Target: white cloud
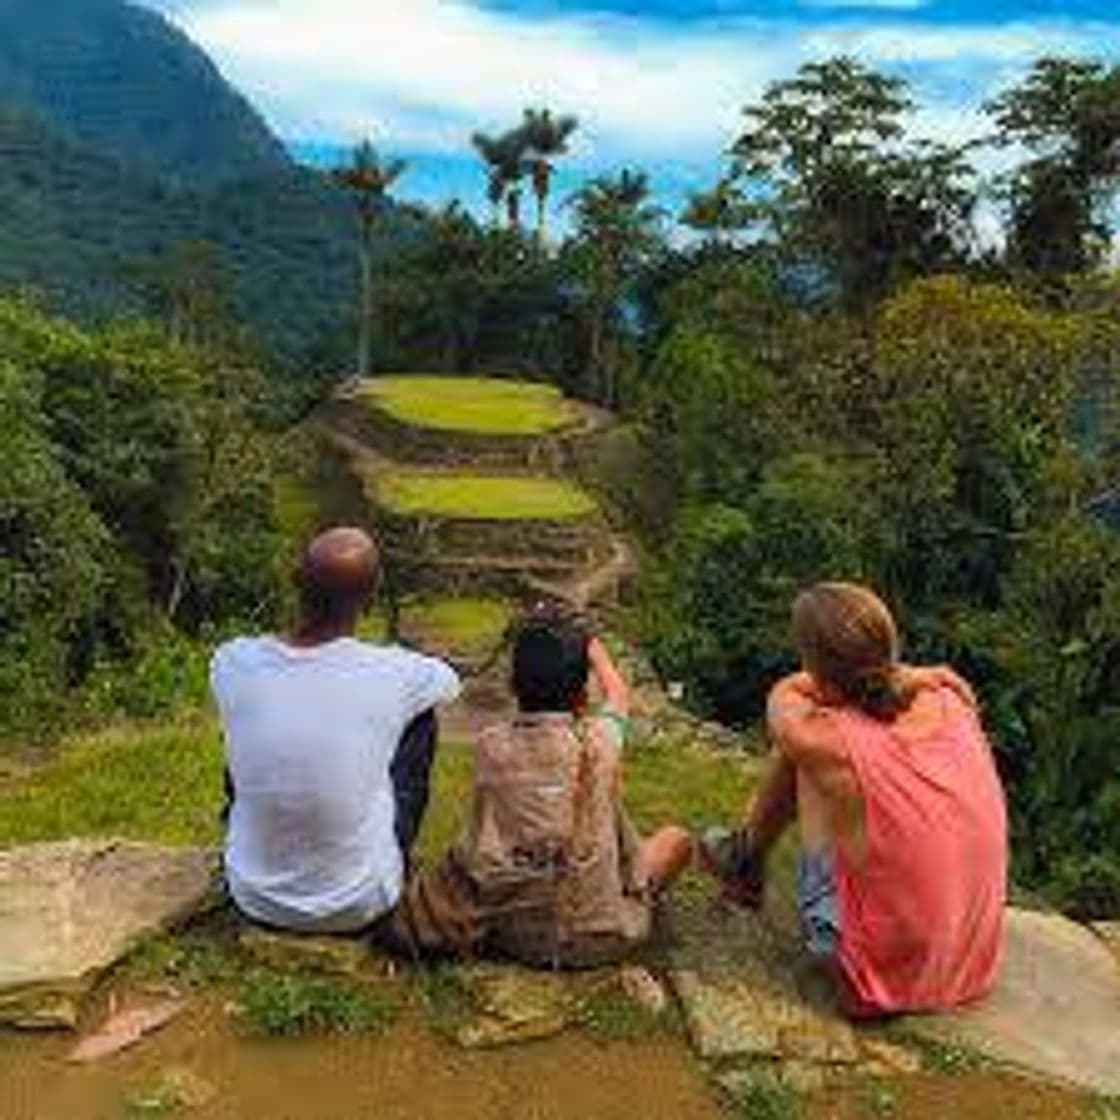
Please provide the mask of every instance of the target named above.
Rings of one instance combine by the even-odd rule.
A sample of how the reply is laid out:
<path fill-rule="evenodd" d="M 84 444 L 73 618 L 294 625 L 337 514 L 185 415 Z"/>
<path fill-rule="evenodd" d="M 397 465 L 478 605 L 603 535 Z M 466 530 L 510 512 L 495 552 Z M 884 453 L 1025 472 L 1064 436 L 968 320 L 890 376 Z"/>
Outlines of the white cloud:
<path fill-rule="evenodd" d="M 352 138 L 372 131 L 388 145 L 416 151 L 463 151 L 471 130 L 507 127 L 527 104 L 544 104 L 581 116 L 581 155 L 614 159 L 710 159 L 733 138 L 742 106 L 756 98 L 769 81 L 789 76 L 808 58 L 850 52 L 878 65 L 905 66 L 908 77 L 964 72 L 984 95 L 994 75 L 1014 74 L 1034 56 L 1055 51 L 1120 54 L 1120 25 L 1014 24 L 986 27 L 892 22 L 888 13 L 828 26 L 732 18 L 683 24 L 593 15 L 531 15 L 484 9 L 466 0 L 148 0 L 173 15 L 286 136 Z M 941 97 L 924 116 L 946 139 L 972 136 L 977 119 Z M 867 0 L 861 7 L 899 10 L 918 7 L 926 0 Z M 856 0 L 804 0 L 815 7 L 846 7 Z"/>
<path fill-rule="evenodd" d="M 803 42 L 813 55 L 844 53 L 886 64 L 973 64 L 978 61 L 993 67 L 1008 63 L 1026 64 L 1038 57 L 1048 54 L 1093 55 L 1120 52 L 1120 25 L 1039 23 L 1011 23 L 997 26 L 891 25 L 835 28 L 807 33 Z"/>
<path fill-rule="evenodd" d="M 930 6 L 931 0 L 801 0 L 801 7 L 811 10 L 872 10 L 893 12 L 902 11 L 917 11 Z"/>
<path fill-rule="evenodd" d="M 727 141 L 742 105 L 784 67 L 765 52 L 743 48 L 761 45 L 759 31 L 732 38 L 707 30 L 680 34 L 638 22 L 599 18 L 532 18 L 490 12 L 456 0 L 321 0 L 229 0 L 179 12 L 178 21 L 265 110 L 283 132 L 357 135 L 376 125 L 403 144 L 461 147 L 472 128 L 507 126 L 526 104 L 544 103 L 578 114 L 600 144 L 624 144 L 629 151 L 711 149 Z"/>

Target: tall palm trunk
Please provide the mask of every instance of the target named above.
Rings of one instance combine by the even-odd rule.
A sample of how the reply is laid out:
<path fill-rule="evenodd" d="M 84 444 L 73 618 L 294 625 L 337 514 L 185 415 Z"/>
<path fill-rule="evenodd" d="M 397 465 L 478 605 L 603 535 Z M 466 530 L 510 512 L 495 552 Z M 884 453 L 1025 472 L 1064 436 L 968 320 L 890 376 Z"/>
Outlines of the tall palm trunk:
<path fill-rule="evenodd" d="M 543 160 L 535 164 L 533 170 L 533 187 L 537 202 L 537 220 L 536 237 L 538 245 L 541 249 L 545 248 L 547 233 L 547 205 L 550 189 L 551 169 L 547 163 Z"/>
<path fill-rule="evenodd" d="M 507 214 L 509 227 L 514 230 L 519 230 L 521 226 L 521 195 L 520 190 L 515 187 L 508 191 L 506 198 Z"/>
<path fill-rule="evenodd" d="M 359 248 L 361 280 L 361 303 L 359 329 L 358 360 L 358 377 L 365 378 L 369 376 L 371 365 L 372 340 L 373 296 L 373 220 L 371 215 L 363 215 Z"/>

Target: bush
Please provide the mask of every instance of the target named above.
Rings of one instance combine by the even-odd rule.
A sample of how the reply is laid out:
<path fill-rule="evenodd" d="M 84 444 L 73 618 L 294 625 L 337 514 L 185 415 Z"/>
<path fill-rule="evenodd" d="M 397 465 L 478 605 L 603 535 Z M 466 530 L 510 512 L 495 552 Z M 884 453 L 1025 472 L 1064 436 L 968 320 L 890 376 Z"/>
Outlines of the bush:
<path fill-rule="evenodd" d="M 783 311 L 769 291 L 727 277 L 734 291 L 683 284 L 693 298 L 678 304 L 647 381 L 642 413 L 652 462 L 660 455 L 675 503 L 647 539 L 654 556 L 644 575 L 640 622 L 660 673 L 685 682 L 689 701 L 703 712 L 736 722 L 759 718 L 768 685 L 792 665 L 787 613 L 798 588 L 821 579 L 856 579 L 876 584 L 900 615 L 911 660 L 953 661 L 979 686 L 1008 792 L 1016 877 L 1079 915 L 1120 913 L 1120 779 L 1115 761 L 1120 728 L 1120 508 L 1110 488 L 1117 467 L 1116 411 L 1120 333 L 1113 300 L 1087 299 L 1073 311 L 1039 308 L 1019 291 L 948 276 L 915 282 L 892 298 L 870 320 L 810 319 Z"/>
<path fill-rule="evenodd" d="M 293 1036 L 327 1033 L 351 1034 L 377 1032 L 386 1029 L 393 1020 L 396 1008 L 384 996 L 362 987 L 326 977 L 279 973 L 266 970 L 255 970 L 246 977 L 242 985 L 239 1000 L 243 1024 L 250 1033 L 268 1036 Z"/>
<path fill-rule="evenodd" d="M 655 663 L 663 675 L 688 682 L 692 702 L 723 719 L 740 722 L 758 717 L 768 688 L 793 665 L 789 645 L 789 611 L 798 588 L 821 579 L 859 576 L 872 571 L 879 544 L 870 487 L 861 466 L 812 454 L 797 454 L 772 462 L 742 507 L 702 506 L 686 510 L 679 519 L 672 541 L 643 598 L 642 623 Z"/>
<path fill-rule="evenodd" d="M 172 344 L 153 327 L 138 323 L 86 334 L 19 301 L 0 299 L 0 423 L 7 439 L 5 468 L 0 485 L 0 738 L 55 736 L 71 714 L 119 710 L 131 716 L 166 712 L 177 700 L 201 698 L 199 660 L 173 629 L 199 637 L 238 618 L 266 625 L 279 614 L 282 599 L 281 536 L 277 524 L 269 444 L 249 420 L 257 380 L 233 360 Z"/>

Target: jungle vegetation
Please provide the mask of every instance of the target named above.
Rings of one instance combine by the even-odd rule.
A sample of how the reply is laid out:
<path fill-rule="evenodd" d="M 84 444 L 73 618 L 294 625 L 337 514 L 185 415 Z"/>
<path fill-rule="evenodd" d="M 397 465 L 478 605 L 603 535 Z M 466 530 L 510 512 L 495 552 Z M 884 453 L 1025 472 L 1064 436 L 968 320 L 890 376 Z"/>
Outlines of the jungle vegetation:
<path fill-rule="evenodd" d="M 495 207 L 490 217 L 409 202 L 405 176 L 392 203 L 378 197 L 376 237 L 330 175 L 298 169 L 187 186 L 139 172 L 20 110 L 0 119 L 28 144 L 0 162 L 0 214 L 33 215 L 0 258 L 5 286 L 42 286 L 40 302 L 13 294 L 0 301 L 0 409 L 9 449 L 0 485 L 0 726 L 16 740 L 64 715 L 154 711 L 204 672 L 194 651 L 227 628 L 276 624 L 284 607 L 285 493 L 275 454 L 287 421 L 350 373 L 360 319 L 370 371 L 530 376 L 619 413 L 624 424 L 604 453 L 603 485 L 617 515 L 640 537 L 645 571 L 632 622 L 662 675 L 700 712 L 736 724 L 757 721 L 768 685 L 791 665 L 787 613 L 797 587 L 820 578 L 872 581 L 900 612 L 911 658 L 952 661 L 978 685 L 1010 797 L 1017 879 L 1080 915 L 1120 912 L 1120 412 L 1120 282 L 1111 257 L 1120 174 L 1120 69 L 1089 60 L 1045 59 L 988 106 L 993 145 L 1009 153 L 1004 172 L 988 182 L 978 173 L 977 146 L 952 147 L 915 135 L 907 83 L 846 58 L 811 63 L 746 108 L 722 177 L 677 216 L 659 208 L 654 180 L 634 167 L 590 179 L 565 206 L 566 226 L 547 227 L 553 168 L 576 133 L 576 121 L 536 107 L 504 134 L 474 137 Z M 110 257 L 139 271 L 127 290 L 98 285 Z M 979 239 L 980 213 L 999 215 L 1003 237 Z M 369 148 L 364 165 L 394 171 L 395 162 Z M 529 229 L 521 215 L 527 187 L 539 206 Z M 359 302 L 358 238 L 370 284 Z"/>

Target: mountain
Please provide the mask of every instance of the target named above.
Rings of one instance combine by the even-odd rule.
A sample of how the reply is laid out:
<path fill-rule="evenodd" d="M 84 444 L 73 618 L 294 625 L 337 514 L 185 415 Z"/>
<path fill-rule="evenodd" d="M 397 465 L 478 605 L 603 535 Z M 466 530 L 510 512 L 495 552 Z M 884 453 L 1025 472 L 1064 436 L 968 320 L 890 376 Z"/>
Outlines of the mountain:
<path fill-rule="evenodd" d="M 353 214 L 349 202 L 312 169 L 286 165 L 278 173 L 253 175 L 198 187 L 152 173 L 146 163 L 135 164 L 76 143 L 32 113 L 0 105 L 0 289 L 24 288 L 39 293 L 48 307 L 87 322 L 154 310 L 152 287 L 177 244 L 202 241 L 212 244 L 220 267 L 231 283 L 234 309 L 272 358 L 286 365 L 299 364 L 324 351 L 347 355 L 350 323 L 357 293 Z"/>
<path fill-rule="evenodd" d="M 203 240 L 213 246 L 219 267 L 230 282 L 234 310 L 276 365 L 341 364 L 349 357 L 357 287 L 354 210 L 320 171 L 297 165 L 243 97 L 227 84 L 205 55 L 161 16 L 116 0 L 0 0 L 0 289 L 27 288 L 37 293 L 47 307 L 89 323 L 124 314 L 159 313 L 158 282 L 177 245 Z"/>
<path fill-rule="evenodd" d="M 227 84 L 207 55 L 159 14 L 116 0 L 0 0 L 0 101 L 36 112 L 47 124 L 89 148 L 192 181 L 224 179 L 282 171 L 291 164 L 285 150 L 250 104 Z"/>

